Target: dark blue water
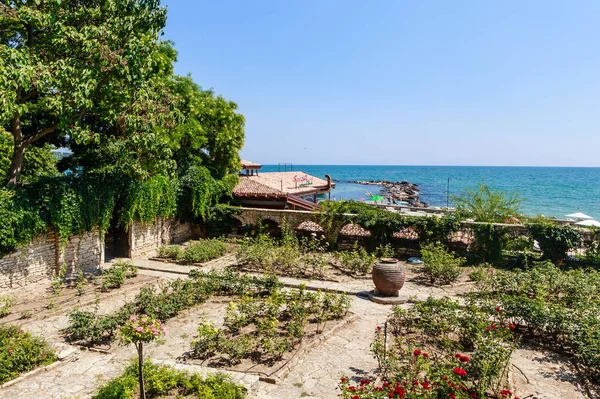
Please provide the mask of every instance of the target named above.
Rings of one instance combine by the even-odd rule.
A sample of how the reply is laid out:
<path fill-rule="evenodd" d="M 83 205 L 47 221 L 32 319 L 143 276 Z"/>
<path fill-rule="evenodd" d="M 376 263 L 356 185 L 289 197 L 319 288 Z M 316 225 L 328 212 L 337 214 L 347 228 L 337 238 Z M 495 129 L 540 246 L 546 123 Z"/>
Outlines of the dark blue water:
<path fill-rule="evenodd" d="M 433 206 L 445 206 L 448 178 L 450 178 L 450 194 L 457 194 L 466 187 L 474 187 L 479 182 L 483 181 L 500 190 L 519 192 L 523 198 L 522 213 L 532 216 L 542 214 L 548 216 L 562 217 L 567 214 L 580 211 L 600 220 L 600 168 L 550 167 L 496 167 L 464 166 L 407 166 L 293 165 L 293 170 L 300 171 L 322 178 L 327 173 L 335 180 L 349 181 L 354 180 L 379 180 L 400 181 L 405 180 L 419 185 L 421 192 L 421 200 Z M 344 183 L 337 183 L 337 187 L 332 193 L 332 198 L 359 199 L 366 197 L 365 193 L 366 189 L 374 194 L 378 193 L 379 188 L 375 186 L 366 186 Z M 277 165 L 264 165 L 262 171 L 278 171 Z"/>

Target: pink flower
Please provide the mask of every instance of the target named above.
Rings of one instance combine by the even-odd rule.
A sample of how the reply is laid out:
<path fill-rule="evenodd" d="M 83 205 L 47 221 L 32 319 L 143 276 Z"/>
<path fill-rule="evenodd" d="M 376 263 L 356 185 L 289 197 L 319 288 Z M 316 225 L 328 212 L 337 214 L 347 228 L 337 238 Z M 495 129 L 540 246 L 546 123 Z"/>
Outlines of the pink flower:
<path fill-rule="evenodd" d="M 142 327 L 138 327 L 137 329 L 136 327 L 136 332 L 141 333 L 145 332 L 144 331 L 144 328 Z"/>
<path fill-rule="evenodd" d="M 131 320 L 132 322 L 136 322 L 137 320 L 137 318 L 133 316 L 131 316 Z"/>
<path fill-rule="evenodd" d="M 19 330 L 20 333 L 24 333 L 25 331 L 22 329 Z"/>

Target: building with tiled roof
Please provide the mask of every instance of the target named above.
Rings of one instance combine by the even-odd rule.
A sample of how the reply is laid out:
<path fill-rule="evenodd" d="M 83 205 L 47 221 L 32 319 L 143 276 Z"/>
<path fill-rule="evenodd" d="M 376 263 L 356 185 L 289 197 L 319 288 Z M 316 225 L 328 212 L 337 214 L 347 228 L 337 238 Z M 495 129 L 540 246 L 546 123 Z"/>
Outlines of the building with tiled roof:
<path fill-rule="evenodd" d="M 242 171 L 239 175 L 240 179 L 233 191 L 234 198 L 238 201 L 241 206 L 252 207 L 259 207 L 271 209 L 291 209 L 316 210 L 320 208 L 317 199 L 317 195 L 329 193 L 334 186 L 330 177 L 326 176 L 327 180 L 312 176 L 300 171 L 270 172 L 259 172 L 262 165 L 247 161 L 242 161 Z"/>

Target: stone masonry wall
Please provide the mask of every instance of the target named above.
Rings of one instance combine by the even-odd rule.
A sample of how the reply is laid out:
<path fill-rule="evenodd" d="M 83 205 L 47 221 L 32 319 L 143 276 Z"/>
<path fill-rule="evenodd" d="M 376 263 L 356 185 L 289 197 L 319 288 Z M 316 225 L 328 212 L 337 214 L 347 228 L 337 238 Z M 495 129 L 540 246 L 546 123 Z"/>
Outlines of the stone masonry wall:
<path fill-rule="evenodd" d="M 0 289 L 20 287 L 41 280 L 51 278 L 55 270 L 56 262 L 55 239 L 53 233 L 37 237 L 29 244 L 25 247 L 19 248 L 11 254 L 5 256 L 0 259 Z"/>
<path fill-rule="evenodd" d="M 19 248 L 13 253 L 0 258 L 0 289 L 21 287 L 45 279 L 51 279 L 54 275 L 57 268 L 66 262 L 68 274 L 74 274 L 80 269 L 92 273 L 97 271 L 104 260 L 104 244 L 97 230 L 80 235 L 71 237 L 70 241 L 61 249 L 60 242 L 54 233 L 50 233 L 36 237 L 33 241 L 26 246 Z"/>
<path fill-rule="evenodd" d="M 152 223 L 133 222 L 129 229 L 129 257 L 134 258 L 147 255 L 156 250 L 161 246 L 170 244 L 183 242 L 191 239 L 196 236 L 192 223 L 181 223 L 172 219 L 158 218 Z"/>
<path fill-rule="evenodd" d="M 76 274 L 80 269 L 87 273 L 95 273 L 104 262 L 104 245 L 101 237 L 97 229 L 95 230 L 71 237 L 63 252 L 59 254 L 59 265 L 66 263 L 68 274 Z"/>

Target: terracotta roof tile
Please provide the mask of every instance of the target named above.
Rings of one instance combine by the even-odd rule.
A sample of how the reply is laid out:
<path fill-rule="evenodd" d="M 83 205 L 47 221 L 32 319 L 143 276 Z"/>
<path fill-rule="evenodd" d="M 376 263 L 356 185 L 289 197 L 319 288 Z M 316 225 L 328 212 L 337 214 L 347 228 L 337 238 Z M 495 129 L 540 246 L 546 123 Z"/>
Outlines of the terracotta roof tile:
<path fill-rule="evenodd" d="M 238 184 L 234 187 L 233 192 L 233 196 L 244 197 L 262 197 L 281 198 L 285 198 L 287 195 L 281 191 L 247 178 L 248 177 L 240 177 Z"/>

